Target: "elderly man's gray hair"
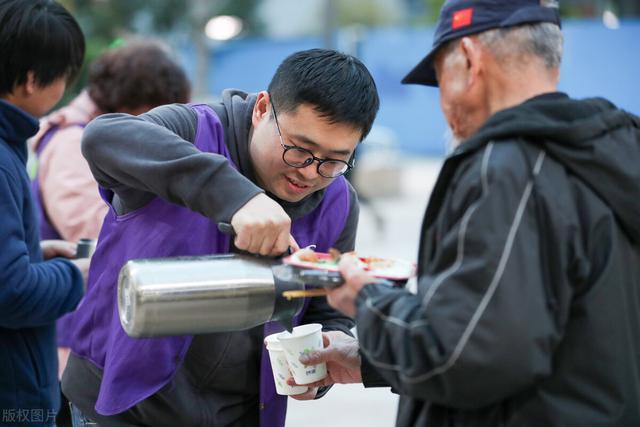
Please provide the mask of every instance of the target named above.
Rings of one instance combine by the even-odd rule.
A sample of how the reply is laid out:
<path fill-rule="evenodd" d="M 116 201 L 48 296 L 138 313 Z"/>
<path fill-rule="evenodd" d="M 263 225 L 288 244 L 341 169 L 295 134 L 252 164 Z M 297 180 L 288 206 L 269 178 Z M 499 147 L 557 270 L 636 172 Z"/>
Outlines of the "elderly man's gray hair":
<path fill-rule="evenodd" d="M 515 60 L 519 63 L 525 63 L 532 57 L 540 58 L 548 69 L 559 68 L 561 62 L 563 50 L 563 36 L 559 27 L 551 23 L 537 23 L 508 28 L 501 28 L 489 30 L 478 35 L 479 40 L 492 51 L 498 60 L 508 62 Z"/>

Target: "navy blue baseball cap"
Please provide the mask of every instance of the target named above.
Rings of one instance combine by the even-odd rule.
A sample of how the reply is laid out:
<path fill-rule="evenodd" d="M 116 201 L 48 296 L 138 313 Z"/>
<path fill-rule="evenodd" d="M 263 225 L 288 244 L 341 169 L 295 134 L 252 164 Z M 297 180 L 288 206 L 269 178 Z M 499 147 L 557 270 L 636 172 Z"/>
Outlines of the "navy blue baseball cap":
<path fill-rule="evenodd" d="M 419 84 L 431 86 L 438 86 L 433 61 L 438 50 L 442 45 L 451 40 L 483 32 L 491 29 L 511 27 L 530 23 L 547 22 L 560 26 L 560 19 L 557 4 L 554 0 L 447 0 L 442 9 L 436 27 L 432 48 L 428 55 L 403 78 L 402 84 Z"/>

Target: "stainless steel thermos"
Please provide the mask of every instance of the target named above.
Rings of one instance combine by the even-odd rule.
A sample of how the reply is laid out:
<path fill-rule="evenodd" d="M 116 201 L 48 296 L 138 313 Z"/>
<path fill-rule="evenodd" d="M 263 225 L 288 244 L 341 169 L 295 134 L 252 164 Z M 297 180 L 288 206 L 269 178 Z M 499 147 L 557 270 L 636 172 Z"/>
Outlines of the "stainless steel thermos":
<path fill-rule="evenodd" d="M 223 255 L 132 260 L 126 263 L 120 272 L 118 283 L 118 304 L 120 320 L 125 332 L 132 337 L 146 337 L 195 334 L 244 330 L 274 320 L 279 320 L 286 325 L 302 308 L 303 298 L 287 300 L 281 297 L 283 290 L 303 289 L 303 284 L 294 280 L 286 280 L 286 275 L 274 276 L 273 268 L 280 268 L 278 261 L 248 255 L 229 254 Z"/>

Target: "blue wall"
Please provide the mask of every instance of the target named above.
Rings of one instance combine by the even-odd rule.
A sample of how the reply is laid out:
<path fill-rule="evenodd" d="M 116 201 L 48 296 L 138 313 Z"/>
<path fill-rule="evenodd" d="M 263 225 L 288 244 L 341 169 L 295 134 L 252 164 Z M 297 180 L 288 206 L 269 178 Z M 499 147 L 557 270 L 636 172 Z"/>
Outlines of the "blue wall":
<path fill-rule="evenodd" d="M 406 152 L 435 155 L 444 154 L 443 136 L 445 129 L 444 120 L 439 108 L 438 89 L 409 85 L 401 85 L 400 80 L 427 52 L 431 44 L 432 28 L 413 29 L 370 29 L 364 33 L 358 55 L 371 71 L 377 83 L 381 98 L 381 108 L 376 124 L 392 128 L 397 133 L 401 149 Z M 575 97 L 603 96 L 629 111 L 640 114 L 640 21 L 621 21 L 620 30 L 609 30 L 599 21 L 568 21 L 563 24 L 565 39 L 565 55 L 563 60 L 560 89 Z M 289 54 L 298 50 L 321 46 L 321 39 L 310 37 L 286 41 L 261 39 L 231 41 L 214 49 L 211 59 L 210 89 L 213 94 L 218 94 L 225 88 L 237 88 L 249 91 L 265 90 L 278 64 Z M 193 54 L 186 48 L 185 57 L 188 67 L 193 64 Z M 338 34 L 338 46 L 344 34 Z"/>

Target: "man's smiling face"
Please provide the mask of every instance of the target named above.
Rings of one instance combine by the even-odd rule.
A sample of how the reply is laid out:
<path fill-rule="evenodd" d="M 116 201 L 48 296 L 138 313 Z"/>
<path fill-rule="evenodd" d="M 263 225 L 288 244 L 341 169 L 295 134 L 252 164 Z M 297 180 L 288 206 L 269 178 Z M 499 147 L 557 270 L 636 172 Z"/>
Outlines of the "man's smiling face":
<path fill-rule="evenodd" d="M 349 161 L 361 137 L 361 131 L 349 124 L 341 123 L 331 123 L 329 119 L 320 115 L 311 105 L 305 104 L 299 105 L 293 112 L 278 112 L 277 117 L 282 138 L 281 142 L 269 97 L 266 92 L 262 92 L 258 97 L 253 114 L 253 134 L 250 146 L 250 152 L 258 183 L 262 188 L 283 200 L 291 202 L 298 202 L 312 193 L 328 186 L 334 180 L 319 175 L 317 171 L 318 164 L 317 160 L 303 168 L 297 168 L 287 165 L 283 159 L 284 149 L 282 145 L 299 147 L 308 150 L 317 158 Z"/>

